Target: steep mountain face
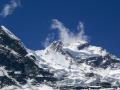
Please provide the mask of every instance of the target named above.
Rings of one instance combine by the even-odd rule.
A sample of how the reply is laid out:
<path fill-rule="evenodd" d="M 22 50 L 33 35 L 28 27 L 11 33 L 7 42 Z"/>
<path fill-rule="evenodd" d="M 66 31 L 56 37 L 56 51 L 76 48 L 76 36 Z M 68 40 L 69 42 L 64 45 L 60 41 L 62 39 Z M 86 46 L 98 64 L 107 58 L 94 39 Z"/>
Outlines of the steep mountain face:
<path fill-rule="evenodd" d="M 33 84 L 42 83 L 44 80 L 49 81 L 52 79 L 53 82 L 57 79 L 53 77 L 53 74 L 48 71 L 43 69 L 43 68 L 38 67 L 35 63 L 36 57 L 33 55 L 29 55 L 30 49 L 28 53 L 28 50 L 19 39 L 15 36 L 3 26 L 0 29 L 0 87 L 2 88 L 7 85 L 7 86 L 12 85 L 20 86 L 23 85 L 27 84 L 28 81 L 26 80 L 30 79 L 34 81 L 30 82 Z M 40 75 L 42 76 L 44 77 L 40 77 Z"/>
<path fill-rule="evenodd" d="M 90 45 L 89 43 L 85 41 L 81 41 L 73 43 L 69 43 L 65 44 L 61 41 L 55 41 L 45 49 L 44 50 L 40 50 L 34 51 L 27 48 L 25 46 L 21 41 L 19 38 L 18 38 L 7 29 L 3 26 L 1 26 L 0 29 L 0 88 L 4 90 L 45 90 L 45 88 L 41 88 L 44 83 L 44 86 L 48 87 L 48 90 L 58 89 L 59 90 L 68 90 L 72 89 L 77 90 L 84 88 L 84 89 L 93 88 L 98 88 L 96 89 L 105 88 L 109 88 L 113 87 L 115 88 L 120 87 L 120 59 L 108 52 L 104 49 L 100 47 Z M 6 89 L 7 86 L 10 89 Z"/>

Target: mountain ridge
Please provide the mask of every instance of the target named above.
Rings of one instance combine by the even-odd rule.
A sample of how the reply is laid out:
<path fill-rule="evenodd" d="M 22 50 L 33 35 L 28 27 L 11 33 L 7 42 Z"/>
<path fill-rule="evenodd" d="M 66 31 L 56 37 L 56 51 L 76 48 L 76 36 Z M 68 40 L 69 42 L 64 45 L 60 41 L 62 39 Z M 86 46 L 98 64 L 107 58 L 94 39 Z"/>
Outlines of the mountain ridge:
<path fill-rule="evenodd" d="M 103 88 L 120 87 L 120 59 L 114 55 L 113 55 L 103 48 L 91 45 L 86 41 L 80 41 L 82 40 L 72 43 L 67 43 L 67 44 L 59 40 L 60 41 L 55 41 L 46 48 L 42 50 L 40 50 L 34 51 L 29 49 L 23 44 L 19 38 L 18 38 L 11 32 L 3 26 L 1 26 L 0 31 L 0 72 L 1 74 L 0 79 L 1 83 L 0 87 L 4 90 L 4 88 L 14 86 L 12 87 L 17 88 L 14 90 L 28 90 L 41 90 L 41 85 L 45 85 L 53 89 L 64 90 L 68 90 L 72 89 L 77 90 L 84 88 L 86 89 L 91 88 L 99 88 L 97 89 Z"/>

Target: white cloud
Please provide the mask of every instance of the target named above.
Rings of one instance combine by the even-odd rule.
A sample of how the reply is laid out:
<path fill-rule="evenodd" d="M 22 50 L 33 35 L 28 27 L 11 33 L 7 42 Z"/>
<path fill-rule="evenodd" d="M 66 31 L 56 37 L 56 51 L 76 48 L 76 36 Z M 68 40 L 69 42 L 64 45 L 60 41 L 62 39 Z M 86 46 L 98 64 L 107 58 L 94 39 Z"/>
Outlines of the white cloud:
<path fill-rule="evenodd" d="M 9 15 L 11 15 L 15 9 L 19 6 L 20 6 L 20 0 L 10 0 L 10 2 L 4 6 L 0 14 L 1 16 L 6 17 Z"/>
<path fill-rule="evenodd" d="M 85 35 L 84 26 L 82 22 L 80 22 L 77 28 L 79 31 L 79 33 L 77 34 L 72 33 L 69 29 L 64 26 L 63 23 L 62 23 L 58 20 L 57 19 L 53 19 L 52 28 L 52 29 L 56 29 L 59 30 L 59 38 L 64 44 L 68 44 L 71 43 L 84 41 L 87 42 L 88 40 L 88 36 Z"/>
<path fill-rule="evenodd" d="M 85 34 L 84 24 L 81 22 L 80 21 L 77 27 L 78 32 L 79 33 L 75 34 L 74 33 L 69 30 L 71 29 L 66 28 L 63 23 L 56 19 L 53 19 L 52 21 L 52 25 L 51 26 L 52 30 L 55 29 L 55 30 L 59 30 L 58 36 L 59 35 L 58 37 L 60 41 L 62 41 L 64 45 L 67 45 L 71 43 L 80 42 L 85 43 L 83 42 L 88 42 L 88 36 L 86 35 Z M 42 44 L 45 48 L 51 44 L 54 40 L 55 36 L 56 37 L 54 33 L 50 34 L 48 36 Z"/>
<path fill-rule="evenodd" d="M 77 28 L 79 32 L 77 36 L 77 38 L 81 40 L 88 41 L 88 37 L 89 36 L 85 35 L 85 31 L 84 24 L 81 22 L 80 21 Z"/>
<path fill-rule="evenodd" d="M 44 47 L 45 48 L 50 45 L 53 40 L 55 35 L 54 34 L 53 32 L 51 35 L 50 33 L 42 44 Z"/>
<path fill-rule="evenodd" d="M 70 37 L 70 35 L 69 29 L 66 28 L 63 24 L 64 23 L 62 23 L 56 19 L 53 19 L 52 25 L 51 28 L 54 29 L 58 29 L 59 31 L 59 37 L 61 41 L 66 42 L 70 42 L 68 41 Z"/>

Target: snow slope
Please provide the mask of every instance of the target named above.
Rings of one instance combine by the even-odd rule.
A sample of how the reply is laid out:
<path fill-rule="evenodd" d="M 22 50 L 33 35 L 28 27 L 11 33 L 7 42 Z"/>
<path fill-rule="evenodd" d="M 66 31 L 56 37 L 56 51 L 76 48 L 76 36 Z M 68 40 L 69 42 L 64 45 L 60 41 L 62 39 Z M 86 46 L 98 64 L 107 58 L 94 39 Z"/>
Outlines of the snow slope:
<path fill-rule="evenodd" d="M 68 85 L 73 86 L 77 86 L 82 85 L 80 86 L 93 85 L 97 85 L 97 83 L 104 82 L 109 82 L 114 85 L 115 85 L 116 81 L 118 84 L 116 85 L 120 85 L 120 76 L 119 78 L 120 73 L 120 69 L 115 67 L 117 67 L 120 67 L 117 65 L 119 65 L 118 63 L 112 63 L 112 62 L 104 68 L 103 69 L 102 64 L 103 64 L 110 61 L 106 61 L 109 59 L 110 59 L 114 61 L 115 58 L 118 61 L 120 61 L 120 59 L 111 54 L 104 49 L 100 47 L 89 45 L 87 42 L 83 43 L 78 42 L 76 43 L 68 44 L 68 46 L 64 46 L 63 44 L 61 48 L 61 46 L 59 41 L 57 43 L 56 41 L 44 50 L 40 50 L 36 51 L 36 54 L 42 58 L 46 64 L 52 68 L 54 68 L 50 71 L 54 72 L 57 77 L 62 78 L 64 77 L 64 80 L 61 80 L 57 82 L 57 85 L 60 86 L 64 86 Z M 101 57 L 100 59 L 102 59 L 102 58 L 106 59 L 101 61 L 101 66 L 97 66 L 91 65 L 94 64 L 94 61 L 98 61 L 99 60 L 98 56 L 99 57 Z M 91 58 L 94 57 L 93 60 L 89 60 L 89 58 Z M 107 56 L 111 55 L 110 56 L 108 59 Z M 114 67 L 114 69 L 112 66 L 110 65 L 113 65 Z M 59 71 L 59 73 L 55 73 L 58 71 Z M 88 58 L 88 61 L 84 61 L 87 60 Z M 89 64 L 90 62 L 91 64 Z M 115 64 L 115 66 L 114 65 L 113 64 Z M 81 47 L 83 48 L 80 48 Z M 81 61 L 83 62 L 80 62 Z"/>
<path fill-rule="evenodd" d="M 101 47 L 96 46 L 92 45 L 86 41 L 82 40 L 71 43 L 65 43 L 65 44 L 61 41 L 54 41 L 53 43 L 43 50 L 40 50 L 34 51 L 26 48 L 20 39 L 19 39 L 7 29 L 3 26 L 2 26 L 0 30 L 0 41 L 1 39 L 0 46 L 0 79 L 1 83 L 3 82 L 3 78 L 5 78 L 4 86 L 1 86 L 1 90 L 57 90 L 69 90 L 74 89 L 74 90 L 83 88 L 87 88 L 88 89 L 89 87 L 100 88 L 120 87 L 120 59 L 114 55 L 113 55 L 106 50 Z M 6 83 L 11 81 L 14 84 L 10 84 Z"/>

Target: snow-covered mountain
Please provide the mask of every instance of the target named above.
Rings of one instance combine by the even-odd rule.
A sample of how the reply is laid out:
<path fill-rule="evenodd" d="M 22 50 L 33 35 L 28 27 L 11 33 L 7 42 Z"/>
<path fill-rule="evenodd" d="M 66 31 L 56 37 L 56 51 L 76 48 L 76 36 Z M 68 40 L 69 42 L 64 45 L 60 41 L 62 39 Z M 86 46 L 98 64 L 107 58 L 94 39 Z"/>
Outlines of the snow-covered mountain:
<path fill-rule="evenodd" d="M 71 43 L 67 43 L 65 44 L 61 41 L 54 41 L 53 43 L 43 50 L 39 50 L 35 51 L 29 49 L 22 43 L 20 39 L 3 26 L 1 26 L 0 29 L 0 86 L 1 90 L 70 90 L 72 89 L 76 90 L 92 88 L 98 88 L 96 89 L 105 88 L 116 88 L 120 87 L 120 59 L 114 55 L 113 55 L 104 49 L 103 48 L 91 45 L 86 41 L 82 40 Z"/>

